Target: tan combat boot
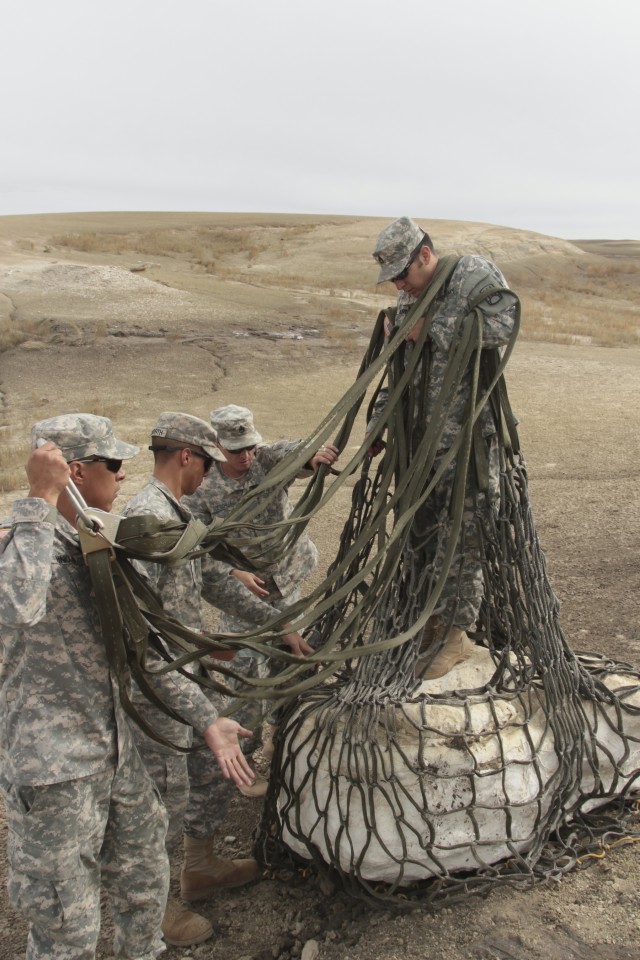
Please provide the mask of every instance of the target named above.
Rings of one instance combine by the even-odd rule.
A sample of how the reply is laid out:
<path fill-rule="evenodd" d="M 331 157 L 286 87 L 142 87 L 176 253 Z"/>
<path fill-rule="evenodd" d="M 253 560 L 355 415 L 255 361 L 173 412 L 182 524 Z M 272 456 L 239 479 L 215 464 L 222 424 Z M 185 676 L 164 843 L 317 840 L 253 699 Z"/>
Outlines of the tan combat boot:
<path fill-rule="evenodd" d="M 263 728 L 262 751 L 264 758 L 269 761 L 273 758 L 274 752 L 274 745 L 273 740 L 276 728 L 274 724 L 268 722 L 265 723 Z"/>
<path fill-rule="evenodd" d="M 240 793 L 249 798 L 259 798 L 266 795 L 268 788 L 268 781 L 265 777 L 258 775 L 251 785 L 240 785 L 238 788 Z M 265 760 L 270 763 L 274 754 L 274 749 L 273 738 L 275 731 L 275 725 L 267 722 L 263 728 L 261 749 Z"/>
<path fill-rule="evenodd" d="M 161 925 L 162 934 L 166 943 L 175 946 L 184 947 L 199 944 L 210 938 L 213 933 L 212 924 L 204 917 L 189 910 L 171 897 L 167 903 L 164 916 Z"/>
<path fill-rule="evenodd" d="M 237 788 L 243 796 L 251 798 L 259 798 L 266 795 L 268 788 L 268 780 L 262 776 L 257 776 L 251 785 L 241 785 Z"/>
<path fill-rule="evenodd" d="M 181 896 L 188 901 L 206 899 L 222 888 L 240 887 L 259 877 L 260 869 L 256 859 L 225 860 L 214 853 L 214 837 L 200 839 L 184 835 L 184 860 L 181 876 Z"/>
<path fill-rule="evenodd" d="M 421 655 L 416 664 L 416 676 L 424 680 L 436 679 L 448 673 L 454 666 L 470 657 L 476 645 L 469 638 L 463 628 L 452 626 L 447 631 L 447 623 L 437 618 L 431 618 L 426 625 L 421 643 Z M 429 665 L 425 668 L 430 652 L 440 641 L 446 630 L 446 636 L 443 646 Z"/>

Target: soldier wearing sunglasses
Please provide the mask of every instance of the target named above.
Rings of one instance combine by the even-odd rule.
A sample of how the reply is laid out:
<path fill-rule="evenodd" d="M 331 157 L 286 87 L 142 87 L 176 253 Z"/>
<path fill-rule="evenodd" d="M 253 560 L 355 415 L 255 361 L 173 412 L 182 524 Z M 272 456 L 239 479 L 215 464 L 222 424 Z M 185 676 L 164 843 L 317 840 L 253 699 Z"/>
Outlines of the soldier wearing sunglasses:
<path fill-rule="evenodd" d="M 215 516 L 226 517 L 243 497 L 259 485 L 269 472 L 300 444 L 301 440 L 280 440 L 273 443 L 265 442 L 255 426 L 253 414 L 248 408 L 232 404 L 212 410 L 210 420 L 217 437 L 217 445 L 225 460 L 215 463 L 209 475 L 188 502 L 196 517 L 207 523 Z M 209 578 L 216 587 L 220 605 L 225 604 L 219 626 L 220 631 L 245 632 L 267 622 L 301 597 L 303 583 L 317 564 L 317 549 L 305 531 L 285 555 L 261 565 L 260 575 L 248 570 L 240 569 L 222 561 L 208 561 L 203 568 L 206 582 Z M 283 486 L 274 497 L 261 495 L 261 509 L 254 521 L 262 526 L 287 519 L 293 508 L 288 495 L 288 487 Z M 269 671 L 269 662 L 248 649 L 239 651 L 233 668 L 249 676 L 266 677 Z M 330 467 L 338 459 L 338 449 L 331 443 L 320 448 L 300 472 L 299 477 L 308 477 L 323 464 Z M 262 720 L 266 713 L 266 704 L 255 701 L 239 712 L 238 716 L 247 727 L 256 728 L 256 747 Z M 239 534 L 248 541 L 241 550 L 249 558 L 261 558 L 262 547 L 256 527 L 248 526 Z M 296 655 L 307 655 L 313 650 L 301 634 L 292 627 L 281 639 Z M 259 796 L 266 792 L 266 781 L 258 779 L 253 785 L 240 791 L 251 796 Z M 265 754 L 270 752 L 273 726 L 269 722 L 265 726 Z M 214 771 L 221 793 L 229 794 L 228 788 Z M 249 752 L 255 744 L 249 743 Z"/>
<path fill-rule="evenodd" d="M 29 494 L 14 503 L 10 529 L 0 542 L 0 617 L 3 657 L 0 679 L 0 789 L 4 797 L 9 837 L 8 896 L 29 922 L 27 956 L 32 960 L 94 956 L 99 933 L 102 891 L 110 901 L 116 956 L 152 960 L 163 950 L 161 923 L 167 899 L 169 872 L 165 845 L 166 815 L 133 742 L 132 726 L 121 705 L 117 681 L 108 660 L 90 576 L 79 546 L 75 505 L 64 490 L 71 478 L 88 506 L 110 512 L 125 474 L 123 464 L 138 453 L 137 447 L 115 438 L 110 419 L 78 413 L 49 418 L 32 426 L 32 452 L 26 464 Z M 227 775 L 237 782 L 251 783 L 253 775 L 238 745 L 238 734 L 248 734 L 234 721 L 218 717 L 205 698 L 198 700 L 178 688 L 172 677 L 149 677 L 160 697 L 199 729 Z"/>

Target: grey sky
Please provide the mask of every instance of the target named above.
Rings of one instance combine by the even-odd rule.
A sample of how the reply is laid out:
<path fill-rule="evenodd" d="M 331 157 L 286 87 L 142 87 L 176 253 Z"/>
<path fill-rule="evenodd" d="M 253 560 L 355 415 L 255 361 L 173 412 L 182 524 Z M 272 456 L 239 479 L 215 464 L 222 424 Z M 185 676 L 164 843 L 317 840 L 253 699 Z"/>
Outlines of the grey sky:
<path fill-rule="evenodd" d="M 591 6 L 582 0 L 459 0 L 455 3 L 336 0 L 55 0 L 12 0 L 3 15 L 0 181 L 0 214 L 95 210 L 258 211 L 446 218 L 503 224 L 566 237 L 640 238 L 640 129 L 636 115 L 640 72 L 640 4 L 635 0 L 615 0 Z"/>

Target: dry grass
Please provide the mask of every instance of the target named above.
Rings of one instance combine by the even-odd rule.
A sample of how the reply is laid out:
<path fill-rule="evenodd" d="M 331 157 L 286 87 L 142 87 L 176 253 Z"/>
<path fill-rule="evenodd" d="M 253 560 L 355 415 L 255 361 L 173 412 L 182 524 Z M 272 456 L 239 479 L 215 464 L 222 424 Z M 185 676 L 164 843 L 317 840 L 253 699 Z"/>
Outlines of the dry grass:
<path fill-rule="evenodd" d="M 300 244 L 313 242 L 313 225 L 307 221 L 296 223 L 275 218 L 268 222 L 200 225 L 122 232 L 111 230 L 53 235 L 49 242 L 51 246 L 98 256 L 152 257 L 184 262 L 191 270 L 226 280 L 292 291 L 312 291 L 331 299 L 348 294 L 353 265 L 335 262 L 321 249 L 315 270 L 300 272 Z M 579 244 L 584 253 L 572 257 L 553 254 L 499 263 L 523 302 L 522 336 L 526 339 L 565 343 L 587 342 L 605 346 L 637 344 L 640 340 L 640 261 L 637 244 L 594 241 Z M 343 308 L 332 304 L 324 312 L 329 340 L 341 342 L 338 329 L 347 316 Z M 382 292 L 372 284 L 362 291 L 368 296 Z M 338 267 L 345 272 L 344 277 L 335 275 Z M 13 342 L 19 342 L 19 334 L 13 332 Z M 0 329 L 0 350 L 5 336 Z"/>
<path fill-rule="evenodd" d="M 351 218 L 322 218 L 269 215 L 123 214 L 87 214 L 24 219 L 24 223 L 13 244 L 28 254 L 42 251 L 60 258 L 119 265 L 131 270 L 146 264 L 145 278 L 203 296 L 219 297 L 223 304 L 232 303 L 244 289 L 263 290 L 270 303 L 281 293 L 283 319 L 320 326 L 321 335 L 338 349 L 347 341 L 349 324 L 375 317 L 379 306 L 394 299 L 392 286 L 376 287 L 366 269 L 374 226 Z M 578 241 L 575 246 L 534 242 L 512 230 L 493 228 L 468 233 L 468 226 L 442 223 L 443 252 L 462 249 L 491 256 L 493 243 L 496 261 L 523 302 L 522 339 L 609 346 L 640 343 L 640 244 L 629 241 Z M 0 318 L 0 352 L 33 338 L 51 342 L 52 333 L 45 318 L 29 319 L 23 310 Z M 0 218 L 0 241 L 12 225 L 9 218 Z M 103 335 L 108 326 L 96 319 L 96 336 Z M 209 286 L 209 276 L 218 283 L 213 294 Z M 79 230 L 60 229 L 77 223 L 83 227 Z M 305 298 L 316 298 L 307 307 Z M 55 228 L 46 234 L 47 223 Z"/>
<path fill-rule="evenodd" d="M 543 263 L 527 264 L 510 264 L 506 271 L 511 284 L 519 293 L 522 303 L 522 335 L 524 339 L 561 343 L 590 343 L 600 346 L 627 346 L 640 344 L 640 261 L 633 258 L 610 258 L 599 255 L 569 258 L 561 262 L 549 260 Z"/>
<path fill-rule="evenodd" d="M 215 227 L 203 228 L 195 229 L 170 229 L 131 233 L 91 232 L 51 236 L 50 245 L 57 247 L 65 247 L 79 252 L 118 255 L 134 253 L 149 256 L 166 257 L 178 257 L 196 262 L 208 256 L 241 253 L 245 254 L 254 249 L 250 230 L 246 228 L 227 229 Z"/>
<path fill-rule="evenodd" d="M 24 465 L 29 455 L 28 426 L 24 421 L 13 428 L 10 435 L 2 431 L 2 442 L 0 446 L 0 493 L 11 492 L 23 488 L 26 483 L 26 478 Z"/>
<path fill-rule="evenodd" d="M 30 426 L 35 421 L 56 415 L 58 411 L 53 411 L 48 407 L 37 415 L 35 414 L 27 420 L 12 421 L 10 425 L 0 426 L 0 493 L 9 493 L 26 487 L 25 465 L 30 451 Z M 101 401 L 94 398 L 87 398 L 77 403 L 76 409 L 80 412 L 113 418 L 123 414 L 127 409 L 127 404 L 117 400 Z M 38 410 L 38 404 L 34 397 L 33 409 Z"/>
<path fill-rule="evenodd" d="M 0 354 L 30 340 L 46 340 L 51 334 L 49 320 L 40 318 L 23 321 L 17 320 L 14 315 L 0 320 Z"/>
<path fill-rule="evenodd" d="M 113 231 L 76 233 L 55 235 L 50 238 L 50 246 L 88 253 L 120 256 L 134 254 L 144 257 L 182 259 L 209 273 L 217 273 L 217 264 L 229 271 L 229 262 L 240 261 L 238 269 L 242 274 L 242 264 L 250 264 L 258 260 L 260 254 L 270 249 L 275 239 L 291 241 L 312 229 L 307 225 L 255 227 L 243 226 L 223 226 L 213 224 L 206 226 L 147 230 L 122 233 Z"/>

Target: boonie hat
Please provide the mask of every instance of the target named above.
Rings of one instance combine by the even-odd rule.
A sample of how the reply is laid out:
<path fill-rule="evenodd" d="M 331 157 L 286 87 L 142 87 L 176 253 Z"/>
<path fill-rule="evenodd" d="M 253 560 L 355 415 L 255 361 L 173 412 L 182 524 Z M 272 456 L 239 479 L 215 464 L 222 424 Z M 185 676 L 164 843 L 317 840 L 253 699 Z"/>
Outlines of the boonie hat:
<path fill-rule="evenodd" d="M 412 254 L 426 235 L 424 230 L 409 217 L 401 217 L 390 224 L 380 232 L 372 255 L 381 268 L 378 276 L 377 283 L 386 281 L 398 276 L 407 266 Z"/>
<path fill-rule="evenodd" d="M 81 413 L 74 413 L 49 418 L 35 423 L 31 429 L 31 439 L 32 449 L 36 448 L 37 442 L 40 438 L 53 442 L 62 452 L 67 462 L 92 457 L 126 460 L 135 456 L 139 451 L 138 447 L 116 439 L 114 435 L 112 421 L 105 417 Z"/>
<path fill-rule="evenodd" d="M 168 411 L 160 414 L 151 432 L 152 439 L 157 438 L 170 439 L 178 442 L 200 447 L 213 459 L 219 461 L 225 461 L 225 457 L 216 445 L 216 432 L 206 421 L 185 413 Z"/>
<path fill-rule="evenodd" d="M 233 451 L 258 444 L 262 441 L 262 437 L 255 428 L 251 411 L 247 408 L 231 404 L 211 411 L 210 416 L 211 423 L 217 435 L 219 443 L 229 450 Z"/>

